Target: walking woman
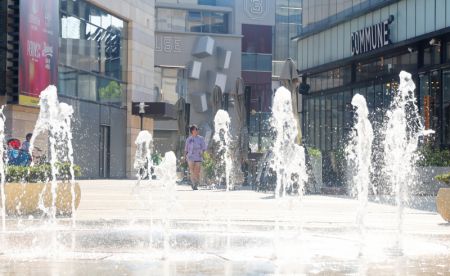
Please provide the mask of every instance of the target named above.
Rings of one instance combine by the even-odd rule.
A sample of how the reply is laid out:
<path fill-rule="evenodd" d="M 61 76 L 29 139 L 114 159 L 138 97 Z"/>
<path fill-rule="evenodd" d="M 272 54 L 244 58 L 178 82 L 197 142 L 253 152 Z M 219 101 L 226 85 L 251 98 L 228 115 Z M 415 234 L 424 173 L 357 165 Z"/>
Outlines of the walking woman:
<path fill-rule="evenodd" d="M 204 138 L 198 134 L 198 129 L 196 125 L 192 125 L 189 130 L 190 130 L 190 135 L 187 139 L 185 145 L 185 156 L 188 163 L 190 173 L 190 177 L 191 185 L 193 190 L 197 190 L 200 180 L 200 174 L 201 166 L 203 159 L 203 154 L 206 150 L 206 146 Z"/>

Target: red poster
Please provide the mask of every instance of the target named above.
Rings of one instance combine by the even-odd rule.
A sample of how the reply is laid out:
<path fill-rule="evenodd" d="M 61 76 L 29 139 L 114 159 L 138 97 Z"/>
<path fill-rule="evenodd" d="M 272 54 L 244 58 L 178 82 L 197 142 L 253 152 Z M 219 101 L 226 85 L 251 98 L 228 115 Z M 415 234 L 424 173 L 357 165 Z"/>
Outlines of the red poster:
<path fill-rule="evenodd" d="M 46 88 L 50 84 L 57 85 L 58 75 L 59 32 L 59 0 L 20 0 L 20 29 L 19 84 L 19 104 L 26 105 L 36 106 L 39 100 L 40 92 Z"/>

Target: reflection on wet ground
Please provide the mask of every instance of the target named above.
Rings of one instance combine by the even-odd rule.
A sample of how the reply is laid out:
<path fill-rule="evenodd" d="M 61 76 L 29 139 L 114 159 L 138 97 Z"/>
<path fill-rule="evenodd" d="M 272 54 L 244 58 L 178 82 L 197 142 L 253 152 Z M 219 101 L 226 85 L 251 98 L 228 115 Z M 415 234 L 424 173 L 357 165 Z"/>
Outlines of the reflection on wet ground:
<path fill-rule="evenodd" d="M 152 201 L 144 204 L 131 195 L 132 181 L 117 186 L 88 184 L 82 187 L 84 194 L 75 226 L 69 218 L 60 218 L 54 224 L 46 219 L 30 218 L 8 218 L 5 232 L 0 232 L 0 275 L 270 275 L 450 275 L 450 224 L 443 221 L 438 214 L 417 209 L 406 209 L 402 251 L 396 248 L 395 207 L 388 204 L 370 203 L 367 216 L 367 232 L 362 242 L 355 222 L 355 201 L 348 198 L 339 197 L 305 196 L 302 204 L 291 200 L 280 202 L 264 194 L 247 191 L 234 191 L 227 194 L 228 208 L 224 208 L 225 192 L 201 190 L 193 192 L 182 186 L 178 187 L 177 202 L 168 217 L 162 208 L 164 198 L 160 192 L 150 189 Z M 433 203 L 431 198 L 414 198 L 415 201 L 428 206 Z M 145 200 L 151 197 L 142 191 L 139 196 Z"/>

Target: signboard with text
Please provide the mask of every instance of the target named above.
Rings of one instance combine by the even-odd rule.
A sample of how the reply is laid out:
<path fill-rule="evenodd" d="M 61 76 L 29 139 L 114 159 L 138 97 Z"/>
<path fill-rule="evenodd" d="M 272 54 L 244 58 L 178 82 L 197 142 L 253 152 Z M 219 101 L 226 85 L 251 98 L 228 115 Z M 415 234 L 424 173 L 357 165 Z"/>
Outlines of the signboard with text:
<path fill-rule="evenodd" d="M 59 32 L 59 0 L 20 0 L 20 37 L 19 46 L 20 50 L 19 59 L 19 105 L 38 106 L 40 92 L 45 89 L 49 84 L 57 85 L 58 77 Z"/>
<path fill-rule="evenodd" d="M 392 44 L 390 38 L 390 34 L 389 25 L 394 21 L 394 17 L 392 14 L 388 19 L 375 25 L 370 26 L 352 33 L 351 36 L 351 50 L 352 56 L 363 54 L 386 46 Z"/>

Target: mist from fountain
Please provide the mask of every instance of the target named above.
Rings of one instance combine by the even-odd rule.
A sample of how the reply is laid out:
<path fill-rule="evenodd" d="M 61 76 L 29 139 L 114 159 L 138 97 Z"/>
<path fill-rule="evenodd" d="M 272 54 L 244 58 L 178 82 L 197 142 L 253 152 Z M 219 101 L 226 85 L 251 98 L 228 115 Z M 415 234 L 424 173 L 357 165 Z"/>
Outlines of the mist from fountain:
<path fill-rule="evenodd" d="M 6 119 L 3 113 L 4 106 L 3 105 L 0 109 L 0 194 L 1 198 L 2 218 L 2 231 L 3 233 L 6 229 L 6 199 L 5 190 L 6 174 L 5 157 L 4 159 L 5 153 L 4 143 L 5 141 L 5 121 Z"/>
<path fill-rule="evenodd" d="M 49 215 L 54 222 L 56 218 L 56 203 L 57 175 L 58 173 L 57 162 L 61 162 L 70 161 L 71 180 L 72 206 L 72 216 L 75 216 L 75 196 L 74 187 L 75 183 L 73 165 L 73 152 L 72 143 L 71 122 L 73 114 L 73 108 L 69 104 L 58 102 L 57 90 L 55 86 L 51 85 L 41 92 L 39 103 L 40 111 L 30 142 L 29 152 L 31 157 L 33 151 L 36 138 L 41 134 L 48 133 L 50 152 L 51 178 L 51 185 L 52 203 L 49 211 L 41 204 L 40 208 Z"/>
<path fill-rule="evenodd" d="M 369 189 L 371 181 L 370 174 L 371 174 L 372 146 L 374 135 L 372 125 L 368 118 L 369 112 L 365 98 L 359 94 L 355 94 L 351 103 L 355 109 L 356 117 L 356 122 L 350 134 L 350 140 L 346 150 L 348 163 L 354 173 L 351 180 L 352 194 L 358 198 L 359 205 L 356 218 L 356 222 L 359 230 L 360 238 L 360 254 L 362 255 L 364 251 L 364 244 L 366 228 L 365 218 L 367 211 Z"/>
<path fill-rule="evenodd" d="M 224 168 L 226 187 L 226 191 L 229 191 L 233 187 L 233 183 L 231 181 L 232 162 L 232 158 L 230 148 L 232 139 L 230 129 L 231 121 L 228 112 L 224 110 L 218 110 L 216 114 L 214 119 L 215 129 L 213 140 L 219 145 L 218 150 L 220 157 L 221 163 Z"/>
<path fill-rule="evenodd" d="M 176 199 L 175 195 L 176 189 L 176 182 L 177 178 L 176 173 L 176 156 L 174 152 L 170 151 L 171 152 L 166 152 L 162 161 L 159 165 L 155 167 L 155 174 L 158 180 L 163 186 L 165 196 L 163 210 L 164 208 L 163 223 L 163 258 L 168 259 L 170 255 L 170 241 L 171 233 L 170 235 L 171 223 L 171 212 L 176 203 Z"/>

